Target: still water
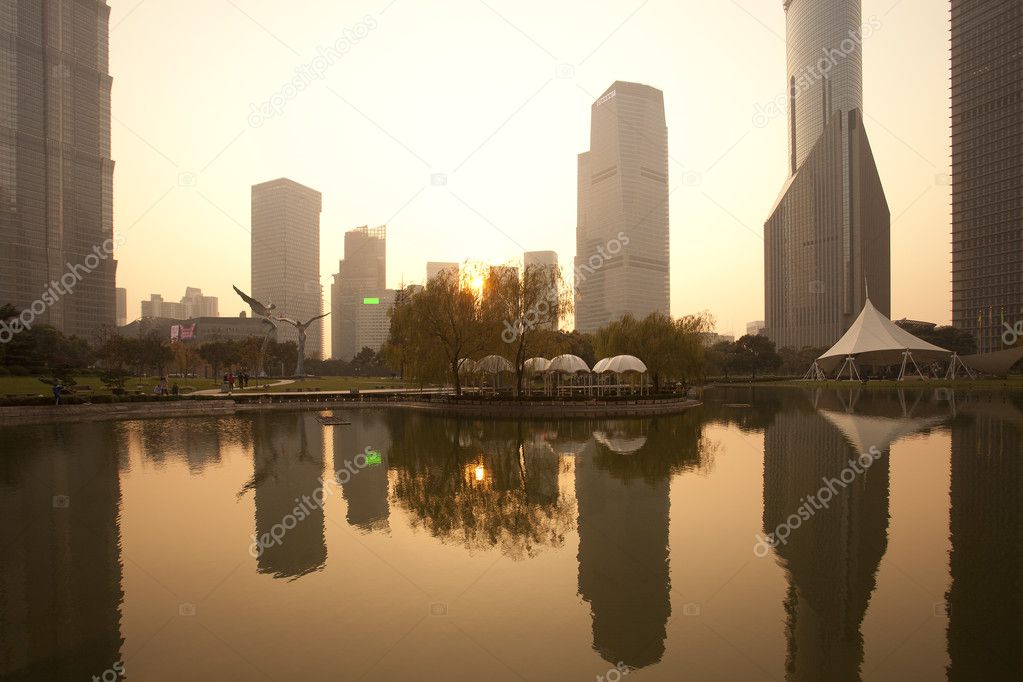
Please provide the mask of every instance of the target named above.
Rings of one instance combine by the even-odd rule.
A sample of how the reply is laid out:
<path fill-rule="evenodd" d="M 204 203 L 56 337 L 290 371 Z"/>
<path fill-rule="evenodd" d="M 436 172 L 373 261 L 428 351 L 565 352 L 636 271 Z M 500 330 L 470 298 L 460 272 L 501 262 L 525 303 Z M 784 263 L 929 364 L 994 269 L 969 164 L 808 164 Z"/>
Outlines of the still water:
<path fill-rule="evenodd" d="M 457 420 L 399 410 L 337 410 L 350 426 L 323 426 L 314 412 L 271 412 L 237 416 L 0 428 L 0 680 L 262 680 L 620 680 L 1018 680 L 1023 663 L 1023 396 L 1014 394 L 733 388 L 709 393 L 703 407 L 679 416 L 641 420 L 503 421 Z"/>

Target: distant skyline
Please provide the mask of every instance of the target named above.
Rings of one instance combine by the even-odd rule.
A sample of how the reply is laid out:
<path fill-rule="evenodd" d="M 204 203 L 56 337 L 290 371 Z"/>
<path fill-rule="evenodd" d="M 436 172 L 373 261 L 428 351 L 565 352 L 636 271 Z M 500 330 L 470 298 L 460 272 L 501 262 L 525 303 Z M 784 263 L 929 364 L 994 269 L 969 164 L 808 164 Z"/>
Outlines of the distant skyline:
<path fill-rule="evenodd" d="M 670 138 L 671 302 L 674 316 L 706 309 L 716 315 L 719 331 L 741 334 L 747 322 L 763 318 L 763 222 L 787 174 L 786 116 L 771 109 L 785 94 L 785 18 L 781 1 L 669 2 L 661 0 L 604 6 L 580 2 L 503 4 L 466 0 L 331 3 L 311 0 L 294 9 L 266 0 L 203 3 L 187 14 L 174 4 L 111 0 L 110 71 L 113 77 L 114 225 L 126 241 L 117 251 L 118 285 L 129 289 L 129 320 L 138 316 L 137 301 L 154 291 L 177 291 L 187 282 L 222 299 L 222 315 L 238 314 L 230 285 L 249 282 L 249 187 L 268 178 L 288 177 L 323 192 L 320 281 L 326 288 L 342 254 L 343 233 L 354 224 L 389 225 L 388 287 L 424 280 L 425 262 L 473 259 L 494 263 L 517 260 L 525 250 L 556 250 L 563 265 L 574 257 L 576 154 L 588 145 L 590 104 L 616 79 L 645 83 L 663 90 Z M 864 106 L 871 142 L 892 212 L 893 316 L 950 322 L 949 107 L 948 5 L 930 0 L 863 0 L 863 20 L 876 15 L 881 27 L 864 43 Z M 281 106 L 269 116 L 252 117 L 253 107 L 272 100 Z M 912 77 L 891 67 L 908 64 L 912 54 Z M 337 41 L 347 32 L 358 44 Z M 284 88 L 293 78 L 303 90 Z"/>

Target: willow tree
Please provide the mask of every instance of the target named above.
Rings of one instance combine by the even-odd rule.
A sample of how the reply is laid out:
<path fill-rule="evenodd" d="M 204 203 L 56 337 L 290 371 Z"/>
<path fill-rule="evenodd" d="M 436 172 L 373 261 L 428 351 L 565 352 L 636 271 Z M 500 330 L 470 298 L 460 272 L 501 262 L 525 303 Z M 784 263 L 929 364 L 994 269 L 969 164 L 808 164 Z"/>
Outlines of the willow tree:
<path fill-rule="evenodd" d="M 533 264 L 526 267 L 520 276 L 517 268 L 503 267 L 490 267 L 484 286 L 484 304 L 486 321 L 492 325 L 491 347 L 508 349 L 516 375 L 516 394 L 521 394 L 524 375 L 524 363 L 531 357 L 554 350 L 556 336 L 554 332 L 560 319 L 572 310 L 572 292 L 566 284 L 558 266 Z"/>
<path fill-rule="evenodd" d="M 488 346 L 488 325 L 485 320 L 481 292 L 462 286 L 458 278 L 446 271 L 428 281 L 424 288 L 401 301 L 392 315 L 389 347 L 385 354 L 392 366 L 396 360 L 400 360 L 407 375 L 421 383 L 447 376 L 452 381 L 457 396 L 461 396 L 461 379 L 458 369 L 462 360 L 478 354 Z"/>
<path fill-rule="evenodd" d="M 661 313 L 652 313 L 640 321 L 628 314 L 600 328 L 595 335 L 594 345 L 598 358 L 623 354 L 634 355 L 646 364 L 655 390 L 659 390 L 663 379 L 670 378 L 683 378 L 687 380 L 702 380 L 704 360 L 701 334 L 713 328 L 713 321 L 709 314 L 688 315 L 676 320 Z"/>

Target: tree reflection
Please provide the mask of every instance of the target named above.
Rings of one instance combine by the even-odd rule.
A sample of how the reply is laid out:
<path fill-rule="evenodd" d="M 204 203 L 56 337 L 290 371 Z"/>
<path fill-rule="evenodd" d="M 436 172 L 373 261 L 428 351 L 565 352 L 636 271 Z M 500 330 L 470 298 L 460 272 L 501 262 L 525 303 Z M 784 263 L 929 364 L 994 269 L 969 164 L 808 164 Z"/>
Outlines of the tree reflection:
<path fill-rule="evenodd" d="M 392 447 L 389 458 L 395 473 L 393 495 L 395 501 L 409 510 L 413 527 L 422 527 L 445 542 L 457 542 L 472 550 L 485 550 L 497 546 L 507 556 L 517 559 L 535 555 L 543 546 L 558 547 L 564 543 L 566 531 L 571 529 L 573 504 L 558 493 L 559 459 L 546 443 L 536 442 L 529 427 L 522 423 L 509 421 L 471 421 L 405 413 L 391 416 Z"/>

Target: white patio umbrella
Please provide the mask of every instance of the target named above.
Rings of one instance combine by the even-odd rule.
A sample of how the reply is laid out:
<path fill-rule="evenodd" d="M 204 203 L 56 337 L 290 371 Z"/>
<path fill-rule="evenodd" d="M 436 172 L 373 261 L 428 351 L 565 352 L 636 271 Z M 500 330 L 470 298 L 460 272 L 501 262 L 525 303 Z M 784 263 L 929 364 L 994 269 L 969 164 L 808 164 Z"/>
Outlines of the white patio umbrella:
<path fill-rule="evenodd" d="M 552 359 L 546 373 L 550 375 L 556 375 L 560 384 L 561 377 L 568 375 L 574 377 L 583 374 L 589 374 L 590 369 L 586 362 L 576 355 L 568 354 L 563 354 Z"/>

